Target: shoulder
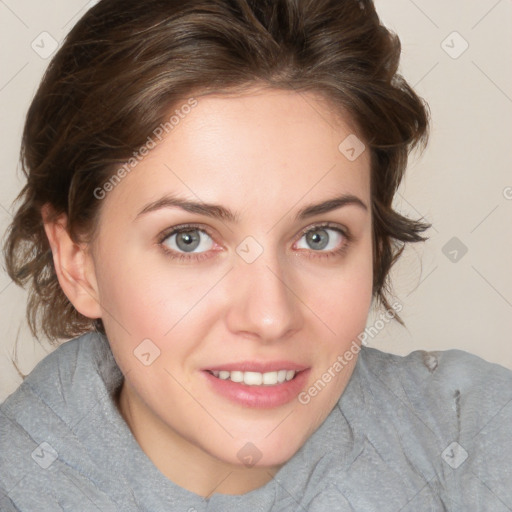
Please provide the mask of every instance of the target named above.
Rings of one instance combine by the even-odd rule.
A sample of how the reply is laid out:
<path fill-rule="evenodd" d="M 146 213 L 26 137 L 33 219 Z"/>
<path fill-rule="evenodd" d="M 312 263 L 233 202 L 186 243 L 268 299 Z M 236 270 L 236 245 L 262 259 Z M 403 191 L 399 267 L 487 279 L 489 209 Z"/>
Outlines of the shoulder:
<path fill-rule="evenodd" d="M 448 431 L 456 428 L 459 435 L 479 432 L 491 419 L 498 421 L 508 411 L 512 410 L 512 371 L 497 364 L 488 362 L 477 356 L 461 350 L 431 351 L 416 350 L 405 356 L 386 353 L 373 348 L 363 346 L 358 363 L 358 370 L 365 383 L 374 390 L 379 387 L 381 396 L 386 394 L 398 405 L 410 409 L 417 417 Z"/>
<path fill-rule="evenodd" d="M 368 374 L 378 375 L 382 378 L 391 381 L 395 380 L 396 372 L 399 372 L 400 379 L 407 379 L 423 388 L 429 388 L 437 386 L 455 388 L 461 391 L 471 389 L 477 393 L 490 390 L 503 391 L 502 385 L 509 386 L 512 382 L 512 371 L 500 365 L 489 362 L 473 354 L 460 350 L 431 351 L 417 350 L 405 356 L 388 353 L 369 347 L 361 347 L 361 365 Z"/>
<path fill-rule="evenodd" d="M 98 336 L 92 333 L 88 333 L 63 343 L 38 363 L 21 384 L 0 406 L 0 420 L 5 428 L 6 423 L 12 427 L 22 428 L 24 420 L 35 416 L 34 411 L 40 408 L 58 415 L 63 413 L 64 406 L 68 406 L 72 390 L 82 384 L 76 379 L 77 373 L 90 374 L 96 373 L 99 356 L 104 344 Z M 36 422 L 31 422 L 33 428 Z"/>
<path fill-rule="evenodd" d="M 61 376 L 70 375 L 79 368 L 85 366 L 96 365 L 97 361 L 103 359 L 108 351 L 108 343 L 103 335 L 93 332 L 89 332 L 68 341 L 65 341 L 52 352 L 38 363 L 24 381 L 30 385 L 40 383 L 42 379 L 46 379 L 49 373 L 56 371 L 57 369 L 61 372 Z"/>
<path fill-rule="evenodd" d="M 437 493 L 451 500 L 455 497 L 473 510 L 494 510 L 488 503 L 507 503 L 512 507 L 512 370 L 460 350 L 451 350 L 430 352 L 418 350 L 404 356 L 387 353 L 368 347 L 362 347 L 354 375 L 353 395 L 362 403 L 356 418 L 370 443 L 370 449 L 374 449 L 410 476 L 408 465 L 425 478 L 423 484 L 438 485 Z M 405 454 L 402 461 L 399 454 Z M 355 401 L 351 398 L 351 408 Z"/>
<path fill-rule="evenodd" d="M 43 359 L 24 380 L 17 390 L 0 405 L 0 496 L 4 493 L 4 502 L 0 508 L 10 510 L 11 503 L 24 510 L 56 510 L 56 496 L 65 496 L 73 510 L 89 510 L 77 496 L 70 494 L 68 477 L 80 481 L 83 488 L 90 489 L 91 495 L 100 493 L 89 479 L 81 475 L 82 467 L 93 472 L 94 466 L 91 455 L 83 444 L 89 434 L 89 423 L 94 420 L 93 414 L 94 408 L 109 391 L 109 379 L 116 379 L 120 373 L 116 368 L 106 338 L 94 333 L 89 333 L 64 343 Z M 101 495 L 98 502 L 108 504 L 108 498 Z M 104 510 L 113 510 L 106 505 Z"/>
<path fill-rule="evenodd" d="M 112 359 L 107 339 L 100 334 L 91 332 L 65 342 L 41 360 L 24 380 L 16 391 L 8 397 L 0 407 L 3 412 L 13 411 L 19 403 L 31 399 L 36 399 L 52 409 L 58 409 L 62 405 L 69 405 L 69 395 L 76 396 L 80 389 L 88 385 L 87 380 L 77 379 L 77 376 L 98 375 L 104 365 L 112 365 Z"/>
<path fill-rule="evenodd" d="M 122 381 L 122 375 L 116 364 L 105 336 L 91 332 L 65 342 L 39 362 L 16 390 L 0 406 L 0 424 L 7 425 L 16 430 L 23 429 L 30 433 L 32 429 L 43 428 L 42 419 L 52 417 L 64 424 L 73 422 L 75 415 L 81 415 L 84 408 L 88 406 L 87 401 L 93 400 L 110 392 Z M 39 419 L 37 414 L 43 415 Z"/>

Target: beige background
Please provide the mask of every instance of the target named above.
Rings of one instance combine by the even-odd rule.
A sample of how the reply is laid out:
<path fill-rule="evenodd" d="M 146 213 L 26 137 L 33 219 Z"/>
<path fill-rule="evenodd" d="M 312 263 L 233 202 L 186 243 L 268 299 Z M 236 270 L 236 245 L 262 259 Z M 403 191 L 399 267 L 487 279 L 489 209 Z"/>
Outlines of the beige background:
<path fill-rule="evenodd" d="M 433 121 L 430 146 L 422 157 L 411 162 L 408 176 L 397 199 L 397 208 L 414 217 L 425 216 L 433 225 L 428 243 L 408 250 L 394 271 L 396 299 L 403 305 L 402 316 L 408 327 L 390 324 L 380 328 L 369 344 L 383 350 L 404 354 L 419 349 L 436 350 L 458 348 L 512 368 L 512 239 L 511 235 L 512 205 L 512 65 L 512 0 L 377 0 L 376 5 L 384 23 L 400 35 L 403 47 L 402 73 L 430 104 Z M 10 220 L 10 204 L 23 184 L 17 164 L 23 118 L 48 61 L 44 52 L 51 51 L 53 40 L 60 41 L 90 3 L 79 0 L 0 0 L 1 73 L 0 77 L 1 141 L 0 232 L 4 232 Z M 25 292 L 13 285 L 2 268 L 0 272 L 0 314 L 2 329 L 0 348 L 0 401 L 17 387 L 21 380 L 11 362 L 17 337 L 19 368 L 26 374 L 51 349 L 32 340 L 24 319 Z M 371 316 L 367 325 L 374 325 L 375 319 Z"/>

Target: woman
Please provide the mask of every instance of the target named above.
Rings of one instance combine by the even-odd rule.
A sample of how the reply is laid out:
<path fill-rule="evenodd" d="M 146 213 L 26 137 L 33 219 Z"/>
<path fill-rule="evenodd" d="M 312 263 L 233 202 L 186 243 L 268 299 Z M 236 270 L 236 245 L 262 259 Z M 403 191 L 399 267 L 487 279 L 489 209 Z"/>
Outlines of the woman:
<path fill-rule="evenodd" d="M 427 107 L 397 73 L 400 41 L 381 25 L 371 2 L 340 1 L 152 0 L 145 2 L 102 0 L 82 18 L 54 58 L 28 112 L 23 139 L 23 164 L 28 178 L 5 245 L 7 267 L 13 280 L 29 286 L 28 318 L 33 329 L 56 341 L 73 337 L 42 361 L 0 408 L 2 510 L 391 510 L 492 510 L 512 506 L 509 466 L 512 373 L 461 351 L 396 356 L 363 346 L 366 321 L 373 300 L 381 305 L 383 318 L 398 319 L 401 304 L 386 297 L 388 272 L 406 243 L 422 241 L 427 224 L 402 217 L 392 209 L 392 199 L 402 178 L 411 149 L 426 142 L 428 127 Z"/>

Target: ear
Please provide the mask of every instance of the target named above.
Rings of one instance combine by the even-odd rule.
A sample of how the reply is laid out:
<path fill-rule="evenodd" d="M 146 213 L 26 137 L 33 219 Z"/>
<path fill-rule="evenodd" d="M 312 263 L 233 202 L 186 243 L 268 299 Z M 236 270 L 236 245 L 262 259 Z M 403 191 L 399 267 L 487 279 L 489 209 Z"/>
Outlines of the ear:
<path fill-rule="evenodd" d="M 54 264 L 59 283 L 64 293 L 79 313 L 89 318 L 101 318 L 102 314 L 93 260 L 88 244 L 78 244 L 71 239 L 67 229 L 67 217 L 65 213 L 56 217 L 50 205 L 46 203 L 41 210 L 45 231 L 52 251 Z"/>

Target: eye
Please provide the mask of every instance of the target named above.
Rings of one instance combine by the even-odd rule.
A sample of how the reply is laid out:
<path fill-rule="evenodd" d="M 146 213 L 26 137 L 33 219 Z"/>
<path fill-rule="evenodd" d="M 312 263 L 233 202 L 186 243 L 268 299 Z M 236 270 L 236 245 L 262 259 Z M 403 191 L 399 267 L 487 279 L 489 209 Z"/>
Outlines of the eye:
<path fill-rule="evenodd" d="M 187 226 L 183 227 L 177 227 L 165 235 L 160 242 L 165 248 L 178 253 L 201 253 L 212 249 L 214 242 L 212 238 L 203 230 L 192 226 Z"/>
<path fill-rule="evenodd" d="M 348 242 L 348 236 L 343 232 L 341 228 L 323 225 L 319 225 L 309 229 L 303 233 L 300 239 L 296 244 L 296 248 L 301 249 L 307 249 L 315 251 L 328 252 L 336 252 L 343 248 Z"/>

